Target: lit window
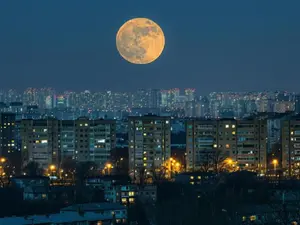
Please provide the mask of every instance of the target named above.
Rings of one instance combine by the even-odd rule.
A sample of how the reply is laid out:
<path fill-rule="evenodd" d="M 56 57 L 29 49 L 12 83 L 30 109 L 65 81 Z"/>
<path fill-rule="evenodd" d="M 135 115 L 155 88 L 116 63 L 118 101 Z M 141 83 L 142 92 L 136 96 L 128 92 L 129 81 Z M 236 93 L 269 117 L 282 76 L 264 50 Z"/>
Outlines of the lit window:
<path fill-rule="evenodd" d="M 129 196 L 134 196 L 135 193 L 133 192 L 129 192 Z"/>
<path fill-rule="evenodd" d="M 80 124 L 80 126 L 83 126 L 83 124 Z"/>
<path fill-rule="evenodd" d="M 237 133 L 234 131 L 232 131 L 232 134 L 235 135 Z"/>
<path fill-rule="evenodd" d="M 201 179 L 201 176 L 198 176 L 198 179 Z"/>
<path fill-rule="evenodd" d="M 47 132 L 47 129 L 42 130 L 45 132 Z"/>
<path fill-rule="evenodd" d="M 295 134 L 293 133 L 295 132 L 291 131 L 291 135 Z"/>
<path fill-rule="evenodd" d="M 227 124 L 226 123 L 225 128 L 229 128 L 229 125 Z"/>
<path fill-rule="evenodd" d="M 145 158 L 144 156 L 143 160 L 147 160 L 146 156 Z"/>
<path fill-rule="evenodd" d="M 126 203 L 127 201 L 127 199 L 126 198 L 122 198 L 122 203 Z"/>
<path fill-rule="evenodd" d="M 291 138 L 291 141 L 294 141 L 294 138 Z"/>
<path fill-rule="evenodd" d="M 147 163 L 144 163 L 143 166 L 147 166 Z"/>
<path fill-rule="evenodd" d="M 88 126 L 87 122 L 86 124 L 85 122 L 85 126 Z"/>
<path fill-rule="evenodd" d="M 194 182 L 190 182 L 190 184 L 194 185 Z"/>
<path fill-rule="evenodd" d="M 134 202 L 134 198 L 129 198 L 129 202 L 132 203 Z"/>
<path fill-rule="evenodd" d="M 33 132 L 35 132 L 35 129 L 33 129 Z"/>
<path fill-rule="evenodd" d="M 35 143 L 40 143 L 40 141 L 38 140 L 36 140 Z"/>
<path fill-rule="evenodd" d="M 228 144 L 226 144 L 226 149 L 229 149 L 230 147 L 230 145 Z"/>
<path fill-rule="evenodd" d="M 217 148 L 217 144 L 214 144 L 213 147 L 216 148 Z"/>
<path fill-rule="evenodd" d="M 142 134 L 145 136 L 147 136 L 147 133 Z"/>
<path fill-rule="evenodd" d="M 166 121 L 166 124 L 169 124 L 169 121 Z"/>
<path fill-rule="evenodd" d="M 232 125 L 232 128 L 235 128 L 235 125 Z"/>
<path fill-rule="evenodd" d="M 41 143 L 47 143 L 49 141 L 45 140 L 42 140 Z"/>
<path fill-rule="evenodd" d="M 191 176 L 190 179 L 193 180 L 194 178 L 194 176 Z"/>
<path fill-rule="evenodd" d="M 250 221 L 255 221 L 256 220 L 256 216 L 255 215 L 251 215 L 253 216 L 250 216 Z"/>

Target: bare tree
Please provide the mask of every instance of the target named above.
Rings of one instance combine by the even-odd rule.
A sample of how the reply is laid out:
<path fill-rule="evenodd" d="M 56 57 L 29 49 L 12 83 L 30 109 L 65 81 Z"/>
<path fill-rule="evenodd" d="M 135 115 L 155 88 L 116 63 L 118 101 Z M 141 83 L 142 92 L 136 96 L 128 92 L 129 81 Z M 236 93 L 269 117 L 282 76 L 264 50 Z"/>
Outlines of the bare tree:
<path fill-rule="evenodd" d="M 152 176 L 152 178 L 153 182 L 158 183 L 160 183 L 166 180 L 167 172 L 167 168 L 164 166 L 160 166 L 162 167 L 154 168 L 153 168 L 151 172 Z"/>
<path fill-rule="evenodd" d="M 214 169 L 214 172 L 219 173 L 227 170 L 228 164 L 228 162 L 226 161 L 228 158 L 228 156 L 225 151 L 218 149 L 216 150 L 215 150 L 211 156 Z"/>
<path fill-rule="evenodd" d="M 223 171 L 226 170 L 227 162 L 226 163 L 227 156 L 223 150 L 217 149 L 215 150 L 206 150 L 200 153 L 201 155 L 201 159 L 197 170 L 201 172 L 210 172 L 212 171 L 218 173 Z"/>
<path fill-rule="evenodd" d="M 139 169 L 138 168 L 136 179 L 137 177 L 137 181 L 140 185 L 144 185 L 145 184 L 147 179 L 146 169 L 147 168 L 143 167 Z"/>
<path fill-rule="evenodd" d="M 206 150 L 200 153 L 200 161 L 198 165 L 197 164 L 197 168 L 196 170 L 200 172 L 208 172 L 212 170 L 213 169 L 212 166 L 212 152 L 210 150 Z"/>

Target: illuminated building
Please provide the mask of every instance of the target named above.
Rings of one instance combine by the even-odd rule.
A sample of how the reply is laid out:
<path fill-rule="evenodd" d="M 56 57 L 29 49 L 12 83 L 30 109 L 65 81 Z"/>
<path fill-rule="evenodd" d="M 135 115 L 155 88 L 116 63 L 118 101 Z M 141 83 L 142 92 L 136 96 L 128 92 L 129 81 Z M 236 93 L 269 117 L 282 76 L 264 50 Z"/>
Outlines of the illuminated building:
<path fill-rule="evenodd" d="M 111 158 L 111 150 L 115 148 L 116 137 L 115 122 L 114 120 L 90 120 L 84 116 L 75 120 L 59 120 L 55 119 L 35 120 L 21 120 L 21 127 L 22 151 L 23 164 L 33 161 L 37 162 L 45 169 L 52 164 L 59 166 L 66 159 L 71 159 L 82 162 L 92 161 L 101 167 Z"/>
<path fill-rule="evenodd" d="M 186 96 L 188 101 L 193 101 L 195 97 L 195 89 L 193 88 L 188 88 L 186 89 L 185 90 L 185 94 Z"/>
<path fill-rule="evenodd" d="M 188 171 L 195 171 L 203 169 L 204 164 L 209 164 L 209 170 L 214 170 L 215 162 L 213 162 L 214 157 L 218 157 L 218 160 L 224 159 L 228 157 L 237 162 L 237 166 L 241 169 L 264 172 L 266 167 L 266 150 L 267 124 L 266 120 L 253 119 L 243 120 L 226 119 L 216 120 L 188 120 L 186 123 L 186 133 L 187 137 L 186 152 L 186 163 Z"/>
<path fill-rule="evenodd" d="M 57 96 L 57 100 L 56 98 L 57 102 L 56 106 L 59 108 L 64 108 L 66 106 L 65 101 L 65 99 L 63 95 L 59 95 L 61 96 Z"/>
<path fill-rule="evenodd" d="M 115 148 L 116 144 L 116 122 L 113 120 L 90 120 L 84 117 L 76 120 L 75 122 L 76 132 L 75 155 L 75 159 L 78 161 L 92 161 L 96 163 L 99 167 L 103 168 L 106 163 L 111 160 L 111 150 Z"/>
<path fill-rule="evenodd" d="M 154 115 L 147 115 L 139 117 L 129 117 L 129 159 L 129 169 L 132 176 L 136 177 L 138 170 L 142 169 L 146 169 L 151 171 L 156 168 L 160 168 L 164 163 L 164 162 L 170 158 L 171 152 L 171 126 L 170 117 L 162 117 Z"/>
<path fill-rule="evenodd" d="M 22 155 L 23 165 L 26 165 L 28 162 L 33 161 L 37 162 L 42 168 L 47 169 L 50 164 L 59 165 L 60 159 L 59 133 L 58 120 L 53 119 L 43 120 L 36 120 L 28 119 L 23 121 L 22 119 L 20 127 L 21 131 L 22 147 Z"/>
<path fill-rule="evenodd" d="M 12 113 L 1 113 L 0 116 L 0 156 L 8 159 L 12 161 L 13 161 L 15 151 L 16 152 L 18 152 L 16 140 L 15 141 L 16 135 L 16 115 Z"/>
<path fill-rule="evenodd" d="M 300 116 L 296 116 L 284 121 L 283 120 L 281 133 L 282 147 L 282 168 L 286 175 L 299 175 L 300 173 L 300 120 Z"/>

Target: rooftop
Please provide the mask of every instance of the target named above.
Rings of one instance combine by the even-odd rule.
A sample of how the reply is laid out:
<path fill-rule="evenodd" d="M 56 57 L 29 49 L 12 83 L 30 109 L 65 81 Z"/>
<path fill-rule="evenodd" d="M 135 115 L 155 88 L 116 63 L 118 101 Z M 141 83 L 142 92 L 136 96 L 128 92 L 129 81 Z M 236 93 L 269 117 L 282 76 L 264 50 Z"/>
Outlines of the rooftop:
<path fill-rule="evenodd" d="M 79 214 L 78 212 L 66 212 L 62 213 L 46 215 L 36 215 L 24 217 L 12 217 L 0 218 L 0 225 L 21 225 L 42 224 L 59 224 L 66 223 L 90 221 L 107 220 L 112 219 L 112 216 L 108 215 L 104 215 L 96 213 L 91 213 L 91 212 L 83 214 Z"/>
<path fill-rule="evenodd" d="M 126 207 L 118 203 L 108 203 L 105 202 L 101 203 L 94 203 L 80 204 L 74 205 L 61 209 L 62 213 L 64 211 L 76 211 L 80 210 L 85 212 L 92 211 L 96 211 L 113 210 L 119 210 L 126 209 Z"/>

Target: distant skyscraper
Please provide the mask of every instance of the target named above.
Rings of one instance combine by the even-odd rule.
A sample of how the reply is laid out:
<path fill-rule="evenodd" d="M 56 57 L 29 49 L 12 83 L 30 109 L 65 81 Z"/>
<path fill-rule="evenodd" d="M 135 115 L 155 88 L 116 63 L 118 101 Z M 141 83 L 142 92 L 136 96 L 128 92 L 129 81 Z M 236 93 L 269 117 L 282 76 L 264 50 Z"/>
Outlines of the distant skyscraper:
<path fill-rule="evenodd" d="M 151 89 L 149 99 L 149 108 L 156 108 L 160 107 L 161 101 L 161 93 L 160 89 Z"/>
<path fill-rule="evenodd" d="M 300 114 L 300 95 L 295 95 L 295 111 L 294 109 L 295 113 Z"/>
<path fill-rule="evenodd" d="M 185 94 L 187 97 L 187 101 L 193 101 L 195 98 L 195 89 L 193 88 L 188 88 L 186 89 L 185 90 Z"/>

